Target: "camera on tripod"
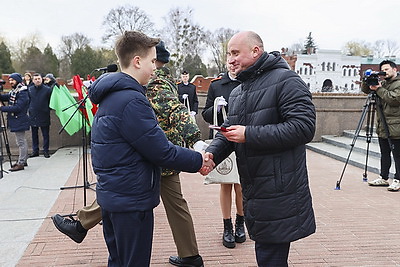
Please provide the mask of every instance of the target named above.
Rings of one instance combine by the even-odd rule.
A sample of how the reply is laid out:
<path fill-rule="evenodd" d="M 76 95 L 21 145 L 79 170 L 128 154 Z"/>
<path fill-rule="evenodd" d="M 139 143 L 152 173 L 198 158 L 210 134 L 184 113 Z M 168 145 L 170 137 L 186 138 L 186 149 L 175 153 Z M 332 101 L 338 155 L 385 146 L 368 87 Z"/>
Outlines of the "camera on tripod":
<path fill-rule="evenodd" d="M 5 85 L 6 83 L 7 82 L 2 79 L 0 79 L 0 92 L 2 92 L 4 88 L 3 87 L 4 83 Z"/>
<path fill-rule="evenodd" d="M 375 85 L 379 85 L 379 76 L 386 76 L 386 72 L 376 72 L 371 69 L 369 69 L 364 72 L 364 75 L 363 79 L 368 86 Z"/>

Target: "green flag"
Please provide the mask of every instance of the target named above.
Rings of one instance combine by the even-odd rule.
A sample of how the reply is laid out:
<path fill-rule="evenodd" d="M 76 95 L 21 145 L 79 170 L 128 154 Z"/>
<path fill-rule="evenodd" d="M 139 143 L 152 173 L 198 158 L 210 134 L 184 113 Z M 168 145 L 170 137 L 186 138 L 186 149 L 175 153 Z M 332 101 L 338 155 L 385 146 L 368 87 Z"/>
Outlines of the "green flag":
<path fill-rule="evenodd" d="M 51 95 L 49 107 L 55 110 L 56 114 L 58 117 L 62 126 L 65 126 L 65 131 L 70 135 L 72 135 L 79 131 L 82 127 L 82 117 L 80 111 L 75 112 L 77 108 L 77 103 L 65 85 L 59 87 L 55 86 L 52 91 L 52 95 Z"/>

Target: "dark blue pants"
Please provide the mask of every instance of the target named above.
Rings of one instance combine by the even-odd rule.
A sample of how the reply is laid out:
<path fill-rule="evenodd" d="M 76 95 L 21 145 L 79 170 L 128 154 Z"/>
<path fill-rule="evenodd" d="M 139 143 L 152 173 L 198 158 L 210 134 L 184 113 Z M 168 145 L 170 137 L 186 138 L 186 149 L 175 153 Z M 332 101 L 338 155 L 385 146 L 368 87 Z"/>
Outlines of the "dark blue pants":
<path fill-rule="evenodd" d="M 380 148 L 381 156 L 381 172 L 380 174 L 382 178 L 387 180 L 389 177 L 389 171 L 392 163 L 391 154 L 393 154 L 393 158 L 394 160 L 396 173 L 394 178 L 396 179 L 400 179 L 400 139 L 392 139 L 390 140 L 394 147 L 394 151 L 391 151 L 388 139 L 380 138 L 378 138 Z"/>
<path fill-rule="evenodd" d="M 255 248 L 257 263 L 259 267 L 288 267 L 288 258 L 290 246 L 290 243 L 270 244 L 266 243 L 262 243 L 256 242 L 255 244 Z"/>
<path fill-rule="evenodd" d="M 42 133 L 43 139 L 43 151 L 47 153 L 49 152 L 49 126 L 41 126 L 40 128 Z M 38 133 L 39 127 L 33 127 L 32 125 L 31 129 L 32 133 L 32 148 L 33 152 L 39 152 L 39 140 Z"/>
<path fill-rule="evenodd" d="M 103 232 L 104 236 L 109 253 L 108 264 L 109 267 L 145 267 L 150 265 L 150 260 L 152 247 L 153 229 L 154 223 L 153 210 L 132 212 L 109 212 L 103 209 L 102 208 Z"/>

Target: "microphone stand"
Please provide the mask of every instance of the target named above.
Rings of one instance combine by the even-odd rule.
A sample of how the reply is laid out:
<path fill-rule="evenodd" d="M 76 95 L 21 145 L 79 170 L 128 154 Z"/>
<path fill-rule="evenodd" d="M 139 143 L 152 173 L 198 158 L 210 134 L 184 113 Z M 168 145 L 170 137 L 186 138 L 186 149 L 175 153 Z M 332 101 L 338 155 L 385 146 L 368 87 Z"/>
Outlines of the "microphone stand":
<path fill-rule="evenodd" d="M 84 113 L 86 100 L 88 99 L 88 95 L 85 95 L 87 96 L 78 102 L 62 110 L 64 111 L 76 105 L 78 105 L 74 112 L 73 113 L 63 127 L 60 129 L 59 134 L 62 132 L 74 116 L 79 109 L 81 111 L 81 115 L 82 129 L 81 127 L 82 135 L 82 154 L 83 160 L 82 158 L 83 176 L 83 185 L 77 186 L 69 186 L 61 187 L 60 190 L 69 189 L 80 188 L 84 188 L 83 193 L 84 193 L 83 198 L 84 206 L 86 206 L 86 204 L 87 194 L 86 189 L 90 189 L 94 191 L 96 190 L 90 186 L 96 183 L 91 184 L 89 183 L 88 178 L 88 170 L 87 149 L 88 151 L 87 144 L 86 119 Z"/>

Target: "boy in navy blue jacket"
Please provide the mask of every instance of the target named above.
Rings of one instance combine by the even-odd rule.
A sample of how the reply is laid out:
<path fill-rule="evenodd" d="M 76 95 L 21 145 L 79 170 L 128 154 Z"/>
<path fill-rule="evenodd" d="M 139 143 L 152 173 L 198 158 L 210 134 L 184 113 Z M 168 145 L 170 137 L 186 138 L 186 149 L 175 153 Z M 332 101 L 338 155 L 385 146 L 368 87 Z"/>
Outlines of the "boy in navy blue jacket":
<path fill-rule="evenodd" d="M 153 226 L 153 209 L 159 204 L 161 167 L 190 172 L 197 172 L 203 167 L 203 159 L 201 154 L 175 145 L 168 141 L 163 131 L 159 126 L 153 110 L 146 97 L 143 85 L 147 84 L 155 69 L 156 51 L 155 46 L 159 43 L 159 39 L 149 37 L 139 32 L 127 31 L 117 40 L 115 49 L 121 69 L 121 73 L 111 73 L 103 75 L 93 83 L 89 91 L 89 95 L 92 102 L 100 105 L 93 122 L 91 143 L 92 159 L 93 168 L 97 176 L 97 200 L 102 209 L 103 229 L 105 239 L 109 253 L 108 266 L 149 266 L 152 246 Z"/>

